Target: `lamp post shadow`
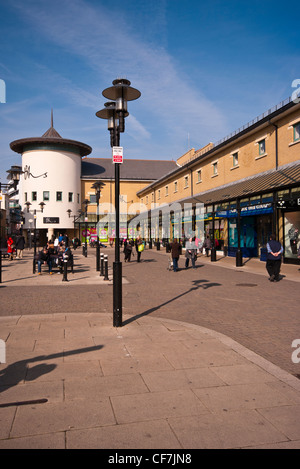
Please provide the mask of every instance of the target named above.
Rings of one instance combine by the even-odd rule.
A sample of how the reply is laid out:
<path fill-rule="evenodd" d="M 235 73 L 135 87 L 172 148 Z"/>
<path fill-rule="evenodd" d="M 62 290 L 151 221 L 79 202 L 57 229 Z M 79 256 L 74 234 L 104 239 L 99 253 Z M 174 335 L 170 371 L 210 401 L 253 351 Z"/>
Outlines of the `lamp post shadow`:
<path fill-rule="evenodd" d="M 221 286 L 222 284 L 214 282 L 210 282 L 210 281 L 203 279 L 199 279 L 201 280 L 194 280 L 192 283 L 195 285 L 188 290 L 180 294 L 175 297 L 170 299 L 159 305 L 151 308 L 145 311 L 126 320 L 123 323 L 124 326 L 129 324 L 132 322 L 150 314 L 171 303 L 183 297 L 188 294 L 201 288 L 206 289 L 214 287 Z"/>

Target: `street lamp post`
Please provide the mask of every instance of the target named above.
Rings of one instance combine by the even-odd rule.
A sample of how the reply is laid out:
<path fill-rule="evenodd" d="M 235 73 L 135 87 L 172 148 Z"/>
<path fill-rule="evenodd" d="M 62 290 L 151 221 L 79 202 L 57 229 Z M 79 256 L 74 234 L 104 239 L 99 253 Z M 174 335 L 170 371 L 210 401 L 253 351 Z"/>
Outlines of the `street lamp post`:
<path fill-rule="evenodd" d="M 37 230 L 36 226 L 37 210 L 35 209 L 33 210 L 34 218 L 34 246 L 33 265 L 33 274 L 37 273 L 36 272 L 36 257 L 37 239 Z M 40 212 L 43 213 L 44 207 L 46 205 L 44 202 L 40 202 L 39 205 L 41 209 Z M 27 213 L 29 213 L 29 209 L 31 204 L 30 202 L 25 202 L 25 204 L 27 208 Z"/>
<path fill-rule="evenodd" d="M 96 196 L 97 210 L 97 226 L 96 230 L 97 235 L 96 256 L 96 271 L 100 272 L 100 250 L 99 229 L 99 205 L 101 193 L 102 188 L 105 186 L 105 183 L 98 181 L 91 186 L 95 189 Z"/>
<path fill-rule="evenodd" d="M 88 222 L 87 207 L 89 203 L 89 200 L 87 199 L 86 198 L 83 202 L 83 203 L 85 206 L 84 214 L 85 216 L 85 242 L 83 248 L 83 253 L 84 257 L 87 257 L 87 236 Z"/>
<path fill-rule="evenodd" d="M 108 120 L 108 128 L 111 137 L 110 141 L 111 147 L 120 147 L 120 133 L 125 132 L 125 119 L 129 114 L 127 111 L 127 101 L 137 100 L 141 95 L 140 91 L 129 86 L 132 83 L 126 79 L 117 79 L 112 82 L 113 86 L 104 90 L 102 93 L 104 97 L 112 101 L 105 104 L 105 108 L 97 112 L 95 116 Z M 113 327 L 122 327 L 122 264 L 120 261 L 120 163 L 115 163 L 115 211 L 116 215 L 115 232 L 115 261 L 113 264 Z"/>

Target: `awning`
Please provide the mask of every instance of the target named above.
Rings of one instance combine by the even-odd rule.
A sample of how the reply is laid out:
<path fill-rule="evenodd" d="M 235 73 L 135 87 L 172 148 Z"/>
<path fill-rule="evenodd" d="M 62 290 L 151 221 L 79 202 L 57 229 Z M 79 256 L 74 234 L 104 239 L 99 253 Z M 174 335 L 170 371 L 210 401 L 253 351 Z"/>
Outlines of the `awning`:
<path fill-rule="evenodd" d="M 253 196 L 262 193 L 272 192 L 295 186 L 300 185 L 300 161 L 296 163 L 290 164 L 280 167 L 276 170 L 267 171 L 257 176 L 246 178 L 238 182 L 225 185 L 219 188 L 196 194 L 195 196 L 182 199 L 177 202 L 184 203 L 199 203 L 201 202 L 207 205 L 230 200 L 234 200 L 238 198 L 244 198 Z"/>

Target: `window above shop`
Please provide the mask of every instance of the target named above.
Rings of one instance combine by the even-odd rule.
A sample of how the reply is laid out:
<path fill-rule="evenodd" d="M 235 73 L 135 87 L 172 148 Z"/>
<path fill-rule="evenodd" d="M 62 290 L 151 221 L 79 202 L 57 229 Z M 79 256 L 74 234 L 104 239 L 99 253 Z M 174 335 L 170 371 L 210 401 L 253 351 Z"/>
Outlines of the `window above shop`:
<path fill-rule="evenodd" d="M 218 176 L 218 162 L 216 161 L 212 163 L 212 177 Z"/>
<path fill-rule="evenodd" d="M 258 142 L 259 156 L 261 156 L 265 154 L 266 152 L 266 141 L 267 140 L 263 139 Z"/>
<path fill-rule="evenodd" d="M 197 183 L 201 183 L 202 181 L 202 171 L 201 169 L 197 171 Z"/>
<path fill-rule="evenodd" d="M 56 194 L 56 201 L 61 202 L 62 202 L 62 193 L 61 191 L 57 191 Z"/>
<path fill-rule="evenodd" d="M 48 191 L 43 191 L 43 201 L 46 202 L 46 201 L 50 201 L 50 192 Z"/>
<path fill-rule="evenodd" d="M 236 152 L 232 154 L 232 162 L 233 168 L 238 167 L 239 165 L 239 156 L 238 152 Z"/>
<path fill-rule="evenodd" d="M 294 142 L 296 142 L 300 141 L 300 122 L 299 122 L 293 125 L 293 138 Z"/>

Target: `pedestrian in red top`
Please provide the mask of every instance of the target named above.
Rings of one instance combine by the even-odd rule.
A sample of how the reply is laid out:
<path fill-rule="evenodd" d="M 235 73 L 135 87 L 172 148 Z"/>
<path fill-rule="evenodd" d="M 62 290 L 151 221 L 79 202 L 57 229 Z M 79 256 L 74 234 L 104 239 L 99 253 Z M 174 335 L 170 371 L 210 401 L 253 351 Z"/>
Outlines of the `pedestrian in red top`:
<path fill-rule="evenodd" d="M 7 252 L 9 256 L 9 260 L 13 260 L 13 246 L 14 242 L 12 238 L 10 236 L 7 240 Z"/>

